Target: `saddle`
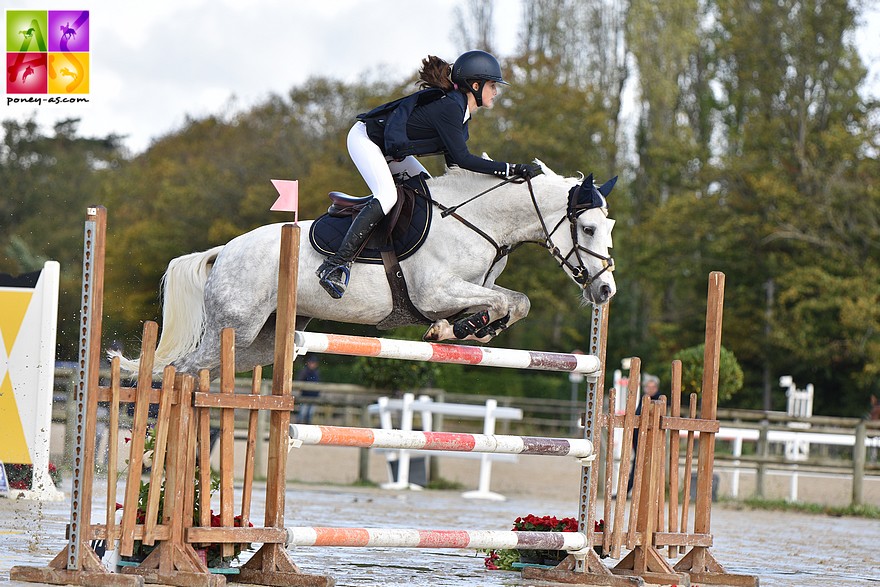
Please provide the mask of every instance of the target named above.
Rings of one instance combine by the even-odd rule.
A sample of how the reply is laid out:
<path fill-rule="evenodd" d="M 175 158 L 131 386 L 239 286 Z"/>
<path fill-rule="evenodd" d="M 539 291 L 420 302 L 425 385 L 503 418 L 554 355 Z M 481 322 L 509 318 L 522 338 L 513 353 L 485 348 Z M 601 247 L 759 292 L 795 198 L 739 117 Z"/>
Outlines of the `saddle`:
<path fill-rule="evenodd" d="M 355 262 L 374 264 L 382 264 L 382 252 L 390 250 L 394 252 L 398 260 L 403 260 L 415 253 L 425 241 L 432 216 L 432 206 L 424 174 L 397 183 L 398 197 L 397 203 L 378 226 L 356 258 Z M 313 222 L 309 234 L 310 243 L 317 252 L 327 256 L 336 252 L 349 228 L 353 219 L 374 196 L 355 197 L 339 192 L 330 192 L 329 197 L 331 201 L 328 211 Z"/>
<path fill-rule="evenodd" d="M 377 324 L 377 328 L 384 330 L 415 323 L 428 324 L 432 322 L 417 309 L 410 299 L 404 276 L 399 262 L 415 253 L 425 241 L 431 223 L 433 207 L 426 181 L 427 175 L 420 175 L 397 182 L 398 201 L 377 227 L 355 259 L 356 263 L 383 264 L 392 295 L 393 308 L 390 314 Z M 314 249 L 324 255 L 330 255 L 338 249 L 354 218 L 373 196 L 355 197 L 339 192 L 330 192 L 331 203 L 328 212 L 314 221 L 309 231 L 309 241 Z"/>

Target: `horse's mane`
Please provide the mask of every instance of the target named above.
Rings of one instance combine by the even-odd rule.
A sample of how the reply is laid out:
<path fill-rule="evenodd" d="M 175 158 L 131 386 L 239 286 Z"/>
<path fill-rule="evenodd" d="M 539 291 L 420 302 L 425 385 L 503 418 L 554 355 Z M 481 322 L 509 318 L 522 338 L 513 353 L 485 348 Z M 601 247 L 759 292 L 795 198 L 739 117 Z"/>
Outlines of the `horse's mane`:
<path fill-rule="evenodd" d="M 497 177 L 491 175 L 470 171 L 456 166 L 448 168 L 443 175 L 433 177 L 427 180 L 427 184 L 432 193 L 441 194 L 447 200 L 443 203 L 457 203 L 473 196 L 478 193 L 496 186 L 501 180 Z M 567 193 L 567 188 L 575 181 L 579 182 L 584 179 L 574 180 L 558 175 L 538 159 L 534 161 L 542 167 L 543 173 L 536 178 L 540 181 L 549 181 L 558 182 L 561 187 L 567 187 L 563 193 Z"/>

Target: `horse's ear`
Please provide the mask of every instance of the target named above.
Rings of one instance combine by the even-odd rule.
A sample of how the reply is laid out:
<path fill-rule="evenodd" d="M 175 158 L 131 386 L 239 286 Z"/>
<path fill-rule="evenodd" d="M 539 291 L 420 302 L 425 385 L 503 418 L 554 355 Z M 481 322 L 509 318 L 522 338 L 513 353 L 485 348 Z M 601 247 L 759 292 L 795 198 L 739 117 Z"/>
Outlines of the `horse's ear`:
<path fill-rule="evenodd" d="M 597 189 L 603 196 L 607 198 L 610 193 L 615 185 L 618 178 L 618 176 L 614 176 L 614 177 L 606 182 Z"/>

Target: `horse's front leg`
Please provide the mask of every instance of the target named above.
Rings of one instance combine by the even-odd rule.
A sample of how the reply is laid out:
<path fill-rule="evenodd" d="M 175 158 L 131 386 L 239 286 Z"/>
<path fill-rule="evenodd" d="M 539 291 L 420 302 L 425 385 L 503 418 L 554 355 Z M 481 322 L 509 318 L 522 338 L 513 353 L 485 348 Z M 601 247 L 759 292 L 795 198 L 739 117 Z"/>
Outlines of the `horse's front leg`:
<path fill-rule="evenodd" d="M 528 314 L 530 307 L 529 299 L 524 294 L 493 285 L 491 289 L 465 282 L 459 282 L 458 286 L 446 288 L 441 295 L 434 297 L 434 303 L 439 307 L 438 300 L 442 300 L 445 310 L 433 310 L 440 314 L 453 315 L 465 310 L 473 313 L 452 323 L 445 319 L 440 319 L 430 326 L 423 338 L 429 341 L 437 341 L 453 339 L 462 340 L 475 340 L 485 343 L 490 341 L 494 336 Z"/>
<path fill-rule="evenodd" d="M 495 285 L 492 286 L 494 290 L 503 292 L 511 302 L 509 302 L 510 313 L 488 324 L 474 333 L 474 338 L 483 342 L 487 342 L 508 328 L 514 323 L 522 319 L 528 314 L 530 307 L 530 299 L 524 294 Z"/>

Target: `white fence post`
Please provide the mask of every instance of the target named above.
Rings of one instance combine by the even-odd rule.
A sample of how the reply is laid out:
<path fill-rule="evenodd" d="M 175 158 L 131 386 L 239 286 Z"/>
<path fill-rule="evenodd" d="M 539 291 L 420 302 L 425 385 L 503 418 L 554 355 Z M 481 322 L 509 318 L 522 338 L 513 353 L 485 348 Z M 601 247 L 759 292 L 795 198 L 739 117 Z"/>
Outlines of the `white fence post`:
<path fill-rule="evenodd" d="M 462 497 L 469 499 L 484 499 L 496 501 L 503 501 L 506 499 L 503 495 L 490 491 L 492 462 L 490 454 L 484 453 L 481 458 L 480 472 L 479 477 L 479 484 L 477 490 L 463 493 Z M 483 433 L 488 436 L 494 435 L 496 419 L 495 412 L 497 408 L 497 400 L 489 398 L 486 402 L 486 411 L 484 421 Z"/>
<path fill-rule="evenodd" d="M 812 384 L 808 384 L 806 390 L 798 390 L 791 376 L 782 376 L 779 381 L 781 386 L 786 388 L 787 404 L 787 415 L 794 418 L 808 418 L 812 416 L 812 409 L 814 388 Z M 809 456 L 809 441 L 796 437 L 785 442 L 785 459 L 797 462 L 807 460 Z M 797 465 L 795 465 L 791 476 L 789 501 L 793 502 L 797 501 L 798 487 L 798 478 Z M 802 429 L 808 429 L 810 424 L 802 422 L 789 422 L 788 427 Z"/>

